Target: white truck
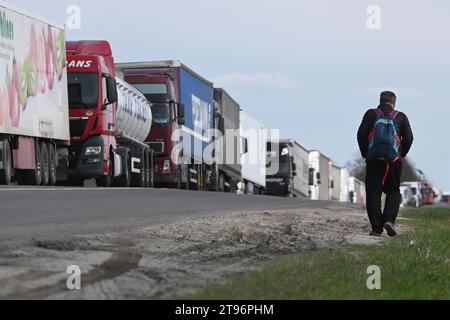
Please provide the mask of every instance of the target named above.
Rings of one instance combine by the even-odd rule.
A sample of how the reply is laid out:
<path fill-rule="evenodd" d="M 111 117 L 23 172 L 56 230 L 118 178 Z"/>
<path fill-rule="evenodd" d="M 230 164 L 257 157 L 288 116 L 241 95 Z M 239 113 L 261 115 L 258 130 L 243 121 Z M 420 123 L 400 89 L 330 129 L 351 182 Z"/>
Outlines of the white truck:
<path fill-rule="evenodd" d="M 349 180 L 350 202 L 352 203 L 364 205 L 366 204 L 366 192 L 365 183 L 354 177 L 350 177 Z"/>
<path fill-rule="evenodd" d="M 242 154 L 241 159 L 242 181 L 240 185 L 240 191 L 249 194 L 264 194 L 266 186 L 266 149 L 268 137 L 264 124 L 244 112 L 241 112 L 240 118 L 241 146 Z"/>
<path fill-rule="evenodd" d="M 346 202 L 350 202 L 349 195 L 349 179 L 350 177 L 348 169 L 340 166 L 332 162 L 331 167 L 331 171 L 332 169 L 331 176 L 332 176 L 330 194 L 331 200 L 335 201 Z"/>
<path fill-rule="evenodd" d="M 309 151 L 309 195 L 311 200 L 330 200 L 331 175 L 330 168 L 330 159 L 324 155 L 319 151 Z"/>
<path fill-rule="evenodd" d="M 70 140 L 67 77 L 65 51 L 65 34 L 64 27 L 34 16 L 5 2 L 0 2 L 0 184 L 9 184 L 14 181 L 24 184 L 35 185 L 55 185 L 58 179 L 66 180 L 68 159 L 68 147 Z"/>

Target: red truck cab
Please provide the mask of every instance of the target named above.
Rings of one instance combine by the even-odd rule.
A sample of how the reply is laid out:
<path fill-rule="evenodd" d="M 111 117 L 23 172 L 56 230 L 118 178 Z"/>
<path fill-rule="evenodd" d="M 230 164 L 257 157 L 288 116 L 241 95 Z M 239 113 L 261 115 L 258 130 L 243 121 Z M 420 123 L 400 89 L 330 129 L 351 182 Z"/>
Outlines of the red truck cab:
<path fill-rule="evenodd" d="M 179 168 L 171 161 L 174 144 L 172 137 L 175 131 L 181 129 L 182 122 L 177 114 L 180 112 L 179 95 L 179 87 L 176 83 L 177 76 L 174 71 L 169 68 L 137 69 L 124 70 L 124 80 L 129 83 L 141 91 L 152 104 L 153 124 L 151 132 L 147 142 L 156 154 L 155 181 L 157 185 L 181 187 L 181 173 Z"/>
<path fill-rule="evenodd" d="M 112 176 L 111 172 L 111 165 L 114 160 L 111 150 L 115 150 L 117 142 L 114 135 L 115 127 L 115 118 L 114 114 L 116 109 L 117 94 L 115 90 L 115 70 L 111 47 L 107 41 L 78 41 L 74 42 L 68 41 L 67 48 L 70 126 L 71 138 L 71 146 L 69 150 L 69 182 L 78 184 L 88 178 L 96 178 L 101 185 L 108 184 Z"/>

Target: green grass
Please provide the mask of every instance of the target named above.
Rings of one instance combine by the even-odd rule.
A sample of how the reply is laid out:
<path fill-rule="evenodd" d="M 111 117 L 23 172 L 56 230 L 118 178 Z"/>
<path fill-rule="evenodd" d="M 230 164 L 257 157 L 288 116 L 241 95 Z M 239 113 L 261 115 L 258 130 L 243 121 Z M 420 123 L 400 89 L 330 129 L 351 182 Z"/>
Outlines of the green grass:
<path fill-rule="evenodd" d="M 389 241 L 385 244 L 377 246 L 363 246 L 347 245 L 338 251 L 317 252 L 285 257 L 260 272 L 251 273 L 234 279 L 224 285 L 208 287 L 191 298 L 196 299 L 266 299 L 271 300 L 324 299 L 403 299 L 441 299 L 450 300 L 450 209 L 422 209 L 405 211 L 402 216 L 408 218 L 407 224 L 412 228 L 412 232 Z M 366 283 L 368 278 L 367 269 L 371 264 L 381 267 L 381 290 L 368 290 Z"/>

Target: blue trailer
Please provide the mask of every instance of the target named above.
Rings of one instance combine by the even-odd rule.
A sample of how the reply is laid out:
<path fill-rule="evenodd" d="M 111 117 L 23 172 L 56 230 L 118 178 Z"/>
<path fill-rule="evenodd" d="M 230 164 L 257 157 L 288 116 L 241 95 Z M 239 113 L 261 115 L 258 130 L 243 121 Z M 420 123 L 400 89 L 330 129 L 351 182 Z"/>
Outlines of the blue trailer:
<path fill-rule="evenodd" d="M 179 61 L 158 61 L 156 62 L 137 62 L 116 64 L 116 70 L 126 81 L 134 86 L 143 93 L 152 104 L 154 122 L 147 142 L 157 154 L 155 180 L 157 185 L 169 185 L 184 189 L 212 190 L 211 176 L 215 169 L 212 152 L 205 152 L 213 140 L 212 133 L 214 126 L 214 91 L 213 84 Z M 182 155 L 183 163 L 174 160 L 174 155 Z M 178 137 L 176 133 L 180 133 Z"/>

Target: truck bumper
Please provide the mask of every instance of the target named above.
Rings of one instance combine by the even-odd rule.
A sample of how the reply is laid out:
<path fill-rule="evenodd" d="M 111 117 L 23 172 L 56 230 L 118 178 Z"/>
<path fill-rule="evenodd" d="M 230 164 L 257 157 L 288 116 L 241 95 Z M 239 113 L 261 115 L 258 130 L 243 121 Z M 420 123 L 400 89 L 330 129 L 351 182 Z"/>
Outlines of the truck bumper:
<path fill-rule="evenodd" d="M 74 144 L 69 148 L 69 165 L 68 174 L 69 178 L 86 178 L 84 179 L 96 178 L 104 175 L 104 154 L 103 150 L 99 155 L 85 155 L 86 148 L 91 147 L 104 147 L 104 142 L 102 137 L 96 136 L 97 137 L 92 137 L 84 143 Z"/>
<path fill-rule="evenodd" d="M 285 182 L 267 182 L 266 187 L 265 193 L 266 195 L 279 196 L 288 196 L 291 192 L 289 185 Z"/>

